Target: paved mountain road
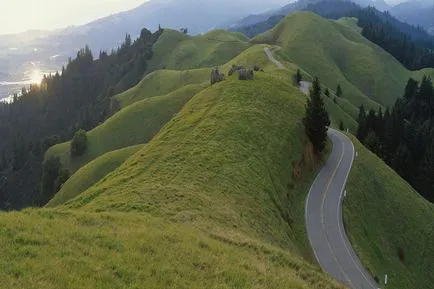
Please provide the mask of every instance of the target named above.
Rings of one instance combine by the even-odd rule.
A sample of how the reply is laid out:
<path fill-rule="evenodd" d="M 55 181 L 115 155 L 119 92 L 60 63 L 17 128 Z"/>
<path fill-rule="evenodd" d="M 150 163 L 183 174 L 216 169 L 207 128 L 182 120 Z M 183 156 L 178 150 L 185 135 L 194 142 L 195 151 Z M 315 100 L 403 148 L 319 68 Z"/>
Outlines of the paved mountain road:
<path fill-rule="evenodd" d="M 376 289 L 378 286 L 371 276 L 363 267 L 359 259 L 353 249 L 346 234 L 343 223 L 342 206 L 342 201 L 344 197 L 344 190 L 353 161 L 355 152 L 352 142 L 343 133 L 329 128 L 328 134 L 333 144 L 333 150 L 327 162 L 318 175 L 310 189 L 306 202 L 305 214 L 308 237 L 315 256 L 322 269 L 339 281 L 354 289 Z"/>
<path fill-rule="evenodd" d="M 277 67 L 281 69 L 285 68 L 284 67 L 282 63 L 275 59 L 273 55 L 268 47 L 265 47 L 264 50 L 266 54 L 270 61 L 271 61 L 276 64 Z"/>
<path fill-rule="evenodd" d="M 354 146 L 350 139 L 340 132 L 333 129 L 329 129 L 328 134 L 333 144 L 332 152 L 328 160 L 317 176 L 311 187 L 306 201 L 305 214 L 305 218 L 309 241 L 315 256 L 322 269 L 334 278 L 353 289 L 377 289 L 378 286 L 369 273 L 365 270 L 353 249 L 346 234 L 343 223 L 342 204 L 346 182 L 353 163 L 355 152 Z M 284 68 L 283 64 L 274 58 L 269 48 L 263 48 L 269 59 L 273 62 L 280 68 Z M 308 96 L 310 83 L 304 81 L 300 83 L 300 90 Z"/>

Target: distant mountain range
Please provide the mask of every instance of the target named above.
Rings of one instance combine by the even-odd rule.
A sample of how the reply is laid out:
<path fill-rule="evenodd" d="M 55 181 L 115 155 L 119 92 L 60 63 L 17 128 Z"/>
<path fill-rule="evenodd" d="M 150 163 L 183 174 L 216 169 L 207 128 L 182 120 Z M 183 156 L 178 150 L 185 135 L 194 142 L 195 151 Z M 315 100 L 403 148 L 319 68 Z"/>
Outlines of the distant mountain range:
<path fill-rule="evenodd" d="M 434 1 L 408 1 L 395 6 L 390 9 L 390 13 L 400 20 L 408 23 L 414 25 L 421 26 L 432 34 L 434 35 Z"/>
<path fill-rule="evenodd" d="M 26 70 L 34 66 L 41 70 L 49 70 L 56 69 L 67 61 L 69 57 L 75 56 L 78 49 L 88 45 L 96 55 L 101 50 L 109 51 L 118 46 L 125 38 L 126 33 L 130 34 L 134 40 L 139 34 L 143 27 L 153 31 L 160 27 L 177 29 L 187 28 L 190 34 L 202 33 L 218 27 L 222 27 L 227 23 L 232 23 L 248 14 L 276 8 L 284 4 L 286 0 L 256 1 L 242 0 L 238 1 L 222 0 L 209 0 L 202 2 L 198 6 L 198 0 L 150 0 L 134 9 L 105 17 L 82 26 L 75 26 L 53 31 L 33 31 L 17 34 L 0 36 L 0 72 L 17 79 Z"/>
<path fill-rule="evenodd" d="M 318 3 L 324 0 L 301 0 L 288 4 L 278 9 L 277 9 L 259 14 L 252 14 L 242 19 L 231 25 L 230 29 L 236 29 L 237 27 L 241 27 L 255 24 L 266 21 L 268 19 L 273 16 L 282 15 L 286 15 L 292 12 L 296 11 L 300 11 L 304 9 L 309 5 Z M 363 7 L 372 6 L 376 8 L 381 11 L 387 10 L 391 8 L 391 6 L 383 0 L 358 0 L 352 1 L 348 0 L 348 2 L 352 2 L 359 5 Z"/>
<path fill-rule="evenodd" d="M 429 32 L 434 35 L 434 3 L 429 0 L 409 0 L 411 1 L 401 3 L 395 6 L 390 5 L 383 0 L 356 0 L 352 1 L 348 0 L 348 2 L 352 2 L 362 7 L 372 6 L 381 11 L 387 11 L 399 20 L 413 25 L 422 27 Z M 300 0 L 286 5 L 278 9 L 273 10 L 258 14 L 252 14 L 230 25 L 230 30 L 236 30 L 242 27 L 244 27 L 265 22 L 271 17 L 280 16 L 284 16 L 292 12 L 302 10 L 306 8 L 310 5 L 322 2 L 322 0 Z"/>

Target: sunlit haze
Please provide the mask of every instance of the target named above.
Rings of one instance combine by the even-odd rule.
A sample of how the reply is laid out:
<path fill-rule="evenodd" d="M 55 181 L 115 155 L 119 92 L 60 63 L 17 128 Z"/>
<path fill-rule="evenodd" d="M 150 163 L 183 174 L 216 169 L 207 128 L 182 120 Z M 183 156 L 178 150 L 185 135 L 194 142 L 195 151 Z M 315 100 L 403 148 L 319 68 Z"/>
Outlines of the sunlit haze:
<path fill-rule="evenodd" d="M 12 0 L 14 1 L 0 0 L 0 35 L 21 32 L 36 29 L 54 29 L 61 28 L 72 25 L 80 25 L 111 14 L 131 9 L 148 0 Z"/>
<path fill-rule="evenodd" d="M 4 0 L 0 0 L 0 35 L 15 33 L 38 29 L 45 30 L 50 30 L 67 27 L 73 25 L 81 25 L 105 16 L 134 8 L 149 0 L 16 0 L 10 1 Z M 387 3 L 396 4 L 404 0 L 388 0 Z M 286 3 L 295 1 L 291 0 Z"/>

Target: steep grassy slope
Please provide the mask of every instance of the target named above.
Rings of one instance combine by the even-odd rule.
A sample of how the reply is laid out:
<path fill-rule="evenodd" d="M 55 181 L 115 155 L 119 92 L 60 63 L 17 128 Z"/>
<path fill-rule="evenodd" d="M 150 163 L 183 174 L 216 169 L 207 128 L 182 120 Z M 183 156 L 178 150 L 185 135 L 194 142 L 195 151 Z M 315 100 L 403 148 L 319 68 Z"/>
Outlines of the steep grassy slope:
<path fill-rule="evenodd" d="M 349 180 L 347 188 L 347 196 L 344 205 L 346 227 L 349 232 L 351 241 L 362 260 L 372 273 L 380 279 L 384 281 L 384 274 L 388 274 L 388 288 L 396 288 L 403 289 L 434 288 L 434 224 L 434 206 L 425 200 L 391 169 L 384 162 L 364 148 L 358 141 L 353 138 L 358 153 Z M 401 262 L 397 252 L 402 249 L 404 260 Z"/>
<path fill-rule="evenodd" d="M 290 84 L 292 72 L 287 70 L 257 73 L 254 81 L 239 82 L 235 76 L 196 94 L 172 120 L 148 144 L 100 182 L 66 204 L 55 209 L 33 209 L 18 213 L 0 214 L 0 267 L 1 288 L 144 288 L 189 288 L 342 288 L 318 269 L 301 258 L 303 237 L 303 203 L 312 175 L 307 174 L 296 182 L 293 177 L 293 170 L 304 154 L 304 163 L 309 165 L 309 150 L 304 149 L 304 140 L 301 119 L 304 112 L 305 96 Z"/>
<path fill-rule="evenodd" d="M 163 217 L 184 222 L 205 223 L 213 223 L 217 226 L 229 226 L 277 242 L 282 246 L 290 248 L 294 235 L 286 220 L 290 220 L 292 213 L 287 205 L 289 195 L 295 194 L 296 185 L 292 179 L 293 163 L 301 158 L 302 148 L 300 121 L 304 111 L 305 97 L 296 89 L 290 85 L 290 77 L 286 77 L 286 82 L 275 77 L 271 74 L 256 74 L 258 79 L 252 82 L 241 82 L 233 78 L 205 90 L 194 96 L 178 115 L 139 153 L 129 159 L 107 179 L 88 190 L 66 205 L 70 208 L 82 208 L 93 211 L 112 210 L 148 212 Z"/>
<path fill-rule="evenodd" d="M 348 19 L 344 25 L 338 22 L 324 19 L 313 13 L 305 12 L 291 14 L 287 17 L 273 29 L 254 38 L 254 43 L 269 43 L 283 47 L 278 53 L 284 58 L 296 64 L 313 75 L 319 76 L 324 83 L 334 90 L 339 82 L 343 89 L 345 98 L 349 99 L 353 105 L 358 106 L 363 103 L 368 107 L 376 107 L 376 103 L 386 106 L 392 105 L 397 97 L 401 95 L 408 78 L 413 75 L 420 76 L 418 72 L 412 73 L 404 68 L 398 61 L 379 47 L 365 39 L 357 30 L 348 27 Z"/>
<path fill-rule="evenodd" d="M 68 168 L 70 172 L 74 172 L 90 161 L 108 152 L 129 146 L 148 142 L 184 105 L 193 95 L 205 88 L 206 85 L 187 85 L 169 94 L 145 99 L 123 109 L 110 118 L 101 125 L 88 132 L 88 147 L 83 156 L 71 158 L 70 153 L 70 142 L 59 144 L 52 147 L 48 150 L 45 157 L 57 156 L 61 158 L 61 161 L 64 167 Z"/>
<path fill-rule="evenodd" d="M 90 187 L 103 178 L 108 174 L 120 166 L 124 161 L 143 147 L 143 145 L 132 146 L 107 153 L 97 158 L 81 168 L 71 176 L 71 178 L 63 185 L 61 189 L 47 205 L 47 207 L 53 207 L 63 203 L 75 197 Z"/>
<path fill-rule="evenodd" d="M 362 28 L 358 26 L 357 21 L 358 23 L 358 19 L 353 17 L 344 17 L 337 20 L 336 21 L 336 22 L 341 24 L 360 33 L 362 32 Z"/>
<path fill-rule="evenodd" d="M 210 72 L 209 69 L 197 69 L 193 70 L 178 71 L 170 70 L 158 70 L 144 77 L 137 85 L 122 93 L 113 97 L 120 102 L 121 108 L 123 108 L 133 103 L 150 97 L 164 95 L 174 91 L 184 86 L 191 84 L 200 84 L 208 81 Z"/>
<path fill-rule="evenodd" d="M 157 42 L 155 43 L 153 56 L 149 64 L 148 70 L 152 71 L 160 69 L 174 69 L 178 70 L 205 67 L 210 67 L 223 64 L 235 57 L 251 45 L 246 37 L 239 33 L 235 33 L 219 30 L 195 37 L 185 35 L 177 31 L 167 29 L 164 31 Z"/>

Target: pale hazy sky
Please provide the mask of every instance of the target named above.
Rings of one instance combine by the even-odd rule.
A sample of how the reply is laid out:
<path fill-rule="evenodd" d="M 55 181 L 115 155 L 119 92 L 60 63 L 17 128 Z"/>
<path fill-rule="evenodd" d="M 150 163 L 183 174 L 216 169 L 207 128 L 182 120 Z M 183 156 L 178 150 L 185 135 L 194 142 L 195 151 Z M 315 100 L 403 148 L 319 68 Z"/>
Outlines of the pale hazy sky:
<path fill-rule="evenodd" d="M 62 28 L 67 26 L 84 24 L 93 20 L 115 13 L 131 9 L 148 0 L 0 0 L 0 35 L 25 31 L 33 29 L 51 29 Z"/>
<path fill-rule="evenodd" d="M 0 0 L 0 35 L 21 32 L 34 29 L 51 29 L 63 28 L 72 25 L 81 25 L 111 14 L 131 9 L 149 0 Z M 387 2 L 392 3 L 400 2 L 404 0 L 386 0 Z M 250 0 L 253 1 L 268 1 L 266 0 Z M 295 0 L 288 0 L 287 3 L 292 2 Z"/>

